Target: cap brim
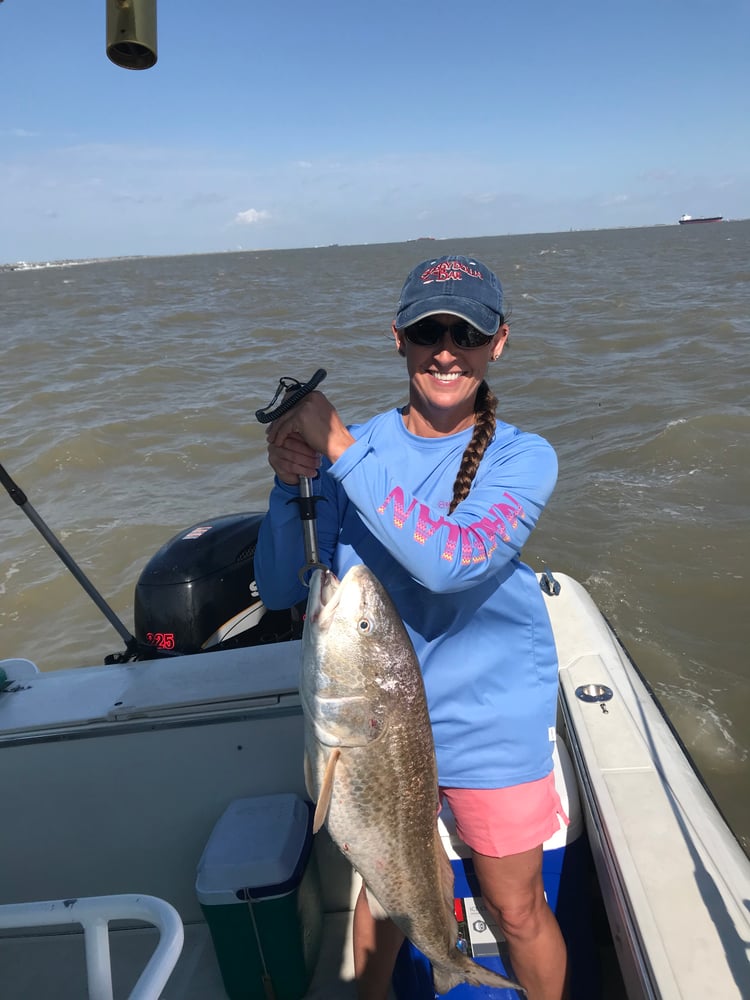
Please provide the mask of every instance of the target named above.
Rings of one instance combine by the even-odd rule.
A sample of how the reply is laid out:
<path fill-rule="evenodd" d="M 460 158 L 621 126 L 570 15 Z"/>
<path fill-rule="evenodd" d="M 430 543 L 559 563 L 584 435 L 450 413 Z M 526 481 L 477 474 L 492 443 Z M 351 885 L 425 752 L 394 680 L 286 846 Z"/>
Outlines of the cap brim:
<path fill-rule="evenodd" d="M 465 320 L 489 336 L 496 334 L 500 325 L 500 318 L 497 313 L 474 300 L 451 294 L 424 299 L 405 308 L 397 313 L 395 324 L 399 330 L 429 316 L 441 314 L 455 315 Z"/>

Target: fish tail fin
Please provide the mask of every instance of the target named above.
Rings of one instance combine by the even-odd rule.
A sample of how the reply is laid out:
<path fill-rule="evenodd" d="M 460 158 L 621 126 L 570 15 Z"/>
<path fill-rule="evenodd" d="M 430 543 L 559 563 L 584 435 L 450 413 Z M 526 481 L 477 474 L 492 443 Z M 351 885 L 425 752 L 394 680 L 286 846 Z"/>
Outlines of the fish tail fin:
<path fill-rule="evenodd" d="M 465 983 L 476 986 L 485 986 L 499 988 L 513 989 L 517 991 L 520 997 L 526 997 L 526 992 L 520 984 L 497 973 L 492 970 L 465 957 L 465 961 L 459 963 L 453 962 L 449 965 L 441 966 L 433 965 L 433 977 L 436 992 L 440 994 L 446 993 L 455 986 Z"/>

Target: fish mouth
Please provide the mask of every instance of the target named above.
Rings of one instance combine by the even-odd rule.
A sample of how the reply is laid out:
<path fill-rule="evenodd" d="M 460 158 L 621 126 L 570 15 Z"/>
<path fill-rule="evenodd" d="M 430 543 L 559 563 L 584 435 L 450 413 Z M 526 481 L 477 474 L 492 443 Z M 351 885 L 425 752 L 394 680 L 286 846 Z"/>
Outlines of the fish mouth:
<path fill-rule="evenodd" d="M 325 568 L 316 570 L 313 574 L 310 583 L 307 612 L 307 618 L 312 622 L 323 628 L 335 612 L 340 598 L 340 581 L 332 570 Z"/>

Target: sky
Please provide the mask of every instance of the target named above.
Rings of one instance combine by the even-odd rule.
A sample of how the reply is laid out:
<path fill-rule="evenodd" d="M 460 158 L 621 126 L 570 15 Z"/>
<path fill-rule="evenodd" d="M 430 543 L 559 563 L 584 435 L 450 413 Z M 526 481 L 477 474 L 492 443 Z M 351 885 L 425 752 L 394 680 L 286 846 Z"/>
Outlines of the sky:
<path fill-rule="evenodd" d="M 105 0 L 1 0 L 0 16 L 0 263 L 405 241 L 426 236 L 445 238 L 672 224 L 683 214 L 750 218 L 750 0 L 480 0 L 269 2 L 257 0 L 161 0 L 158 17 L 158 62 L 148 71 L 116 68 L 105 55 Z"/>

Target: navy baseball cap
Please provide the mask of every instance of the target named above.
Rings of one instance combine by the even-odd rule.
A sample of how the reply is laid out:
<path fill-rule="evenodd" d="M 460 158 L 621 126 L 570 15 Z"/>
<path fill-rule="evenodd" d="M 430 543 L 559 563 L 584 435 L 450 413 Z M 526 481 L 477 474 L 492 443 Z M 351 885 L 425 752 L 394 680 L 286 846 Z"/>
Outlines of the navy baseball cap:
<path fill-rule="evenodd" d="M 461 255 L 448 255 L 422 262 L 411 271 L 402 288 L 394 325 L 399 330 L 428 316 L 443 313 L 458 315 L 488 335 L 493 335 L 498 331 L 503 313 L 503 294 L 501 285 L 495 274 L 479 261 Z"/>

